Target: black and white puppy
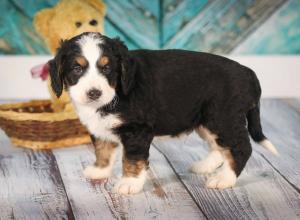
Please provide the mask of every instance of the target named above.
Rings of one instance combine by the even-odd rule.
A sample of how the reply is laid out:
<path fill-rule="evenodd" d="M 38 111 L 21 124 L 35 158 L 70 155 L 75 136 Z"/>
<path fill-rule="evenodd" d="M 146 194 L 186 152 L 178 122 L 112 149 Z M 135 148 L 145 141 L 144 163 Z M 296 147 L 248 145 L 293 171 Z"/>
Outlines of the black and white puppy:
<path fill-rule="evenodd" d="M 150 145 L 154 137 L 161 136 L 177 136 L 183 133 L 195 130 L 198 135 L 210 143 L 211 151 L 207 158 L 193 164 L 191 170 L 197 173 L 212 173 L 207 182 L 207 188 L 225 188 L 234 186 L 252 151 L 248 133 L 257 142 L 277 155 L 275 147 L 263 134 L 260 121 L 259 101 L 261 94 L 260 84 L 254 72 L 250 69 L 224 57 L 205 53 L 177 50 L 139 50 L 129 51 L 125 45 L 117 39 L 111 39 L 98 33 L 84 33 L 69 40 L 63 42 L 54 59 L 49 61 L 52 87 L 55 93 L 60 96 L 64 87 L 68 91 L 81 121 L 91 133 L 96 149 L 97 160 L 94 166 L 87 167 L 84 173 L 88 178 L 108 178 L 111 173 L 117 146 L 123 146 L 123 176 L 114 189 L 121 194 L 130 194 L 137 193 L 142 190 L 146 177 Z"/>

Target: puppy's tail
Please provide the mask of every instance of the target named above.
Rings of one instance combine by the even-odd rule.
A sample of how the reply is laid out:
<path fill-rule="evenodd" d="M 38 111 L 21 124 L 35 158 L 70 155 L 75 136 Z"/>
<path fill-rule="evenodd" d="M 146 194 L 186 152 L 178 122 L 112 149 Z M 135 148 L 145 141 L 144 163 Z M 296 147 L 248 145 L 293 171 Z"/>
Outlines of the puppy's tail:
<path fill-rule="evenodd" d="M 259 104 L 257 104 L 254 108 L 248 111 L 247 116 L 248 126 L 248 130 L 253 140 L 258 143 L 265 148 L 275 155 L 278 156 L 279 154 L 276 148 L 265 136 L 262 131 L 261 123 L 260 118 L 260 113 Z"/>

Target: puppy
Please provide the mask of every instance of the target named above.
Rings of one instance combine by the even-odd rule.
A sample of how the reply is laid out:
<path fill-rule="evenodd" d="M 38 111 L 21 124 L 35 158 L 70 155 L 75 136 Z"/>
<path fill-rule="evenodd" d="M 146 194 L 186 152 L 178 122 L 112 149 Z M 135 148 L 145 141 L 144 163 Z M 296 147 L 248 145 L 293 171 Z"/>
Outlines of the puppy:
<path fill-rule="evenodd" d="M 122 194 L 133 194 L 141 191 L 145 182 L 148 163 L 150 145 L 154 137 L 167 135 L 172 137 L 187 132 L 195 131 L 210 144 L 211 151 L 207 158 L 192 165 L 191 170 L 196 173 L 212 173 L 205 184 L 210 188 L 225 188 L 234 186 L 252 151 L 248 133 L 250 133 L 252 139 L 276 154 L 276 149 L 268 139 L 263 134 L 260 121 L 259 101 L 261 94 L 260 84 L 254 72 L 250 69 L 226 58 L 212 54 L 179 50 L 140 50 L 128 51 L 127 47 L 118 39 L 111 39 L 98 33 L 85 33 L 63 42 L 58 50 L 54 59 L 49 62 L 53 90 L 59 98 L 64 88 L 68 91 L 80 119 L 90 132 L 93 140 L 97 159 L 95 165 L 86 168 L 84 174 L 90 178 L 105 178 L 110 177 L 115 157 L 116 148 L 122 145 L 123 153 L 123 176 L 115 186 L 115 191 Z M 104 144 L 99 144 L 98 139 L 104 140 Z"/>

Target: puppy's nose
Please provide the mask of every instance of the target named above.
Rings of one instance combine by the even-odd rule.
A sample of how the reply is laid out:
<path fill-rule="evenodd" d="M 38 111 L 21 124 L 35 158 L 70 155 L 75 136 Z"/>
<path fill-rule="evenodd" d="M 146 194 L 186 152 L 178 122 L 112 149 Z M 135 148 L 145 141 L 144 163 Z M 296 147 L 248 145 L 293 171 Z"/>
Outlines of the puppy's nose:
<path fill-rule="evenodd" d="M 88 91 L 87 94 L 88 98 L 92 100 L 97 100 L 102 94 L 102 92 L 100 90 L 96 89 L 92 89 Z"/>

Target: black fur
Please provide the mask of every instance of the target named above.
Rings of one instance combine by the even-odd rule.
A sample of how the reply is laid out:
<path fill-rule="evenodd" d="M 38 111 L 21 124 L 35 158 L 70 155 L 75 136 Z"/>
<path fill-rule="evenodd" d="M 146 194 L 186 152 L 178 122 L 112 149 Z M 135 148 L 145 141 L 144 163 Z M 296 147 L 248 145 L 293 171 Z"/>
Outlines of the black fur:
<path fill-rule="evenodd" d="M 221 146 L 230 150 L 234 161 L 234 167 L 236 174 L 240 174 L 251 154 L 251 148 L 248 131 L 256 142 L 265 139 L 261 129 L 259 113 L 259 102 L 261 91 L 258 79 L 252 70 L 236 62 L 223 57 L 206 53 L 177 50 L 140 50 L 128 51 L 126 46 L 117 39 L 112 39 L 102 36 L 106 43 L 100 46 L 111 61 L 110 71 L 107 75 L 108 82 L 115 87 L 119 101 L 112 108 L 105 106 L 98 110 L 103 116 L 110 114 L 119 114 L 124 123 L 113 130 L 120 138 L 124 146 L 126 157 L 133 160 L 148 159 L 150 144 L 154 136 L 168 135 L 175 136 L 193 129 L 202 125 L 218 136 L 217 142 Z M 75 40 L 71 40 L 65 45 L 63 44 L 55 59 L 61 59 L 62 53 L 69 58 L 63 64 L 63 70 L 62 77 L 66 88 L 72 85 L 67 78 L 72 74 L 69 66 L 72 66 L 72 56 L 77 54 Z M 51 75 L 53 79 L 52 87 L 59 95 L 61 91 L 61 82 L 54 71 Z M 248 119 L 248 130 L 246 128 Z"/>
<path fill-rule="evenodd" d="M 137 137 L 139 145 L 130 146 L 130 156 L 142 157 L 141 150 L 147 155 L 150 141 L 154 136 L 167 135 L 175 136 L 183 132 L 189 131 L 201 125 L 205 126 L 219 137 L 217 141 L 219 145 L 230 149 L 235 162 L 234 168 L 238 176 L 241 172 L 251 154 L 251 147 L 246 126 L 246 116 L 258 108 L 260 92 L 258 81 L 253 71 L 233 61 L 219 56 L 203 53 L 178 50 L 154 51 L 146 50 L 130 51 L 128 55 L 136 64 L 135 79 L 136 85 L 125 99 L 121 99 L 117 112 L 121 114 L 126 123 L 115 131 L 122 137 L 122 142 L 135 142 Z M 249 124 L 249 128 L 256 123 L 260 125 L 259 118 L 255 118 Z M 257 126 L 252 126 L 256 132 L 261 133 Z M 146 135 L 144 130 L 148 131 Z"/>
<path fill-rule="evenodd" d="M 60 64 L 56 63 L 56 60 L 52 60 L 48 62 L 49 70 L 50 74 L 51 84 L 53 90 L 58 97 L 61 96 L 63 89 L 63 84 L 61 74 L 59 72 L 59 65 Z"/>

